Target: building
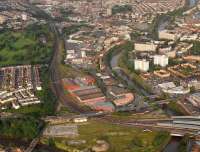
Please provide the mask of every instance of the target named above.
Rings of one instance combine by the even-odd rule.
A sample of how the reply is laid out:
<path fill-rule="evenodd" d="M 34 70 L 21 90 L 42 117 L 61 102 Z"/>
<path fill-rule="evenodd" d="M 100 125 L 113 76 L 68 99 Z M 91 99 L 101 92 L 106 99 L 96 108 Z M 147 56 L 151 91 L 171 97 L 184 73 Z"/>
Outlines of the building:
<path fill-rule="evenodd" d="M 103 111 L 110 112 L 114 111 L 114 106 L 111 102 L 107 101 L 107 99 L 106 97 L 101 90 L 101 89 L 96 86 L 95 85 L 95 80 L 93 77 L 89 76 L 84 76 L 86 77 L 67 78 L 63 79 L 62 81 L 64 89 L 66 89 L 72 96 L 76 98 L 79 103 L 86 105 L 90 107 L 95 110 L 99 111 Z"/>
<path fill-rule="evenodd" d="M 115 105 L 116 106 L 123 106 L 130 103 L 134 100 L 134 95 L 131 93 L 125 93 L 123 94 L 115 95 L 115 100 L 113 100 L 113 102 Z"/>
<path fill-rule="evenodd" d="M 168 64 L 169 60 L 167 56 L 165 55 L 155 55 L 154 58 L 154 65 L 158 65 L 162 67 L 166 67 Z"/>
<path fill-rule="evenodd" d="M 6 17 L 2 15 L 0 15 L 0 24 L 2 24 L 6 21 Z"/>
<path fill-rule="evenodd" d="M 195 75 L 195 74 L 198 75 L 199 71 L 198 73 L 197 66 L 189 63 L 182 63 L 184 64 L 177 65 L 170 67 L 168 67 L 168 71 L 172 72 L 170 73 L 174 75 L 185 79 L 185 78 L 189 78 Z"/>
<path fill-rule="evenodd" d="M 154 75 L 155 75 L 161 78 L 166 78 L 170 77 L 170 72 L 169 72 L 165 70 L 157 70 L 159 71 L 154 71 Z"/>
<path fill-rule="evenodd" d="M 173 31 L 166 30 L 162 30 L 158 32 L 159 39 L 171 40 L 175 41 L 179 39 L 180 37 L 180 35 L 179 35 Z"/>
<path fill-rule="evenodd" d="M 196 107 L 200 107 L 200 93 L 198 92 L 199 93 L 195 93 L 189 96 L 187 99 L 192 105 Z"/>
<path fill-rule="evenodd" d="M 110 8 L 107 8 L 106 13 L 107 16 L 111 16 L 112 14 L 112 8 L 108 7 Z"/>
<path fill-rule="evenodd" d="M 134 62 L 134 66 L 135 70 L 144 71 L 142 72 L 147 72 L 149 69 L 149 61 L 147 61 L 144 59 L 135 59 Z"/>
<path fill-rule="evenodd" d="M 87 120 L 87 117 L 80 117 L 78 118 L 74 118 L 73 121 L 74 122 L 76 123 L 87 122 L 88 118 Z"/>
<path fill-rule="evenodd" d="M 15 109 L 19 109 L 21 107 L 36 104 L 40 104 L 41 102 L 38 97 L 36 97 L 35 91 L 41 91 L 42 89 L 39 70 L 40 70 L 40 66 L 38 65 L 30 66 L 32 65 L 22 65 L 24 66 L 20 66 L 4 67 L 0 68 L 0 108 L 2 109 L 11 107 Z"/>
<path fill-rule="evenodd" d="M 200 56 L 196 55 L 187 55 L 189 56 L 184 56 L 183 59 L 190 62 L 200 62 Z"/>
<path fill-rule="evenodd" d="M 200 90 L 200 81 L 196 80 L 192 80 L 188 82 L 188 87 L 194 87 L 195 90 Z"/>
<path fill-rule="evenodd" d="M 28 19 L 27 14 L 23 13 L 22 15 L 21 13 L 21 17 L 23 21 L 26 21 Z"/>
<path fill-rule="evenodd" d="M 135 51 L 142 52 L 155 52 L 157 49 L 158 47 L 159 46 L 151 42 L 146 42 L 144 43 L 135 43 L 134 45 Z"/>
<path fill-rule="evenodd" d="M 172 82 L 165 82 L 167 83 L 158 84 L 158 87 L 162 89 L 161 90 L 165 93 L 179 95 L 188 94 L 190 92 L 190 88 L 188 87 L 184 88 L 186 87 L 181 86 L 177 86 Z"/>

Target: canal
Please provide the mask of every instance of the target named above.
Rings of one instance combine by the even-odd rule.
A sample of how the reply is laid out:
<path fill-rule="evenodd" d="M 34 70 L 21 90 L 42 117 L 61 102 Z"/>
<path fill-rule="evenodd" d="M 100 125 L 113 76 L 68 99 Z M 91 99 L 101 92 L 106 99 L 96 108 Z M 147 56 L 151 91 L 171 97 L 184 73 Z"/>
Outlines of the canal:
<path fill-rule="evenodd" d="M 111 68 L 116 72 L 119 77 L 125 81 L 126 81 L 127 84 L 132 86 L 137 92 L 142 92 L 143 95 L 147 96 L 150 94 L 144 90 L 144 89 L 140 87 L 131 80 L 129 78 L 126 74 L 122 72 L 122 71 L 118 66 L 118 61 L 122 53 L 122 52 L 119 53 L 113 56 L 110 62 Z M 170 141 L 169 142 L 164 149 L 163 152 L 179 152 L 178 149 L 180 142 L 182 138 L 180 137 L 171 137 Z M 169 108 L 167 107 L 169 106 L 165 106 L 164 108 L 163 106 L 163 110 L 170 116 L 174 116 L 178 114 L 177 113 Z"/>
<path fill-rule="evenodd" d="M 150 94 L 141 87 L 139 86 L 128 77 L 118 66 L 118 61 L 122 53 L 123 52 L 121 52 L 112 57 L 110 63 L 112 70 L 114 70 L 120 78 L 124 80 L 127 84 L 133 87 L 136 91 L 137 92 L 139 92 L 145 96 L 149 96 Z M 180 144 L 182 137 L 176 137 L 172 136 L 169 142 L 163 150 L 162 152 L 179 152 L 179 150 L 178 148 Z M 158 31 L 163 30 L 167 27 L 169 23 L 169 19 L 165 18 L 165 19 L 160 20 L 158 27 Z M 163 109 L 168 115 L 172 116 L 176 116 L 177 114 L 176 112 L 171 109 L 167 107 L 164 109 Z M 189 0 L 189 7 L 194 7 L 198 1 L 199 0 Z"/>
<path fill-rule="evenodd" d="M 150 94 L 140 86 L 138 85 L 127 76 L 120 68 L 119 66 L 118 68 L 118 61 L 120 57 L 122 54 L 122 52 L 119 52 L 119 53 L 113 56 L 110 62 L 111 69 L 116 72 L 119 77 L 129 85 L 127 86 L 133 87 L 136 92 L 145 96 L 150 96 Z"/>

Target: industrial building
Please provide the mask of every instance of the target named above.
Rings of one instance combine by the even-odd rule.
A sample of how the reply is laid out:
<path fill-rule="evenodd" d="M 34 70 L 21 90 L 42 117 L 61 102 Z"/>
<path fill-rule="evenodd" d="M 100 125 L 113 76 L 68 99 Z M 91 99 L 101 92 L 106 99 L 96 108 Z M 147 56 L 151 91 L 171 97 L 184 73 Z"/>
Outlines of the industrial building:
<path fill-rule="evenodd" d="M 64 89 L 65 89 L 70 92 L 71 95 L 76 98 L 79 103 L 86 105 L 92 108 L 93 109 L 100 111 L 106 111 L 110 112 L 114 111 L 114 106 L 111 102 L 107 101 L 107 100 L 106 96 L 102 93 L 101 89 L 96 86 L 95 84 L 95 80 L 93 77 L 89 76 L 84 76 L 86 77 L 67 78 L 64 78 L 62 81 Z"/>

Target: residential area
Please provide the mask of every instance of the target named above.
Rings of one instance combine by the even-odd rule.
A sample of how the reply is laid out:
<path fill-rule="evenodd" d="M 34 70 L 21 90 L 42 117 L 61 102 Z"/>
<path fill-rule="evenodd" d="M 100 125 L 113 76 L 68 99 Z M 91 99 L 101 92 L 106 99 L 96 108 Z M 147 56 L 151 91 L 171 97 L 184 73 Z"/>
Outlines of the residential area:
<path fill-rule="evenodd" d="M 29 65 L 25 65 L 23 66 L 10 67 L 0 68 L 1 77 L 0 75 L 0 79 L 1 80 L 0 87 L 0 105 L 1 109 L 6 109 L 11 106 L 11 107 L 15 109 L 19 109 L 22 106 L 27 106 L 33 104 L 38 104 L 41 102 L 34 93 L 42 89 L 41 84 L 39 72 L 40 65 L 34 66 Z"/>
<path fill-rule="evenodd" d="M 200 152 L 200 42 L 200 0 L 194 0 L 69 0 L 1 0 L 0 5 L 0 141 L 0 151 L 5 152 L 90 152 L 153 152 L 157 151 L 164 152 Z"/>

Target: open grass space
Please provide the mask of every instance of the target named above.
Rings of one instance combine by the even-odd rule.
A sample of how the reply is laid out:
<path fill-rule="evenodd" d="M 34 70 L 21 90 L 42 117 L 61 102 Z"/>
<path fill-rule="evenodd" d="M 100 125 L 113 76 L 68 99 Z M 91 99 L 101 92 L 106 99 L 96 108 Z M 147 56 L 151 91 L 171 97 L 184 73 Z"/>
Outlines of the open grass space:
<path fill-rule="evenodd" d="M 153 152 L 158 151 L 163 148 L 163 147 L 168 141 L 170 137 L 168 133 L 166 132 L 144 131 L 141 129 L 129 127 L 120 126 L 111 124 L 106 122 L 92 120 L 85 124 L 83 124 L 78 126 L 78 130 L 80 135 L 78 137 L 71 139 L 56 138 L 54 139 L 43 139 L 43 142 L 49 144 L 53 145 L 61 149 L 63 149 L 67 151 L 79 150 L 84 149 L 91 149 L 91 147 L 95 145 L 97 140 L 103 140 L 109 143 L 109 152 Z M 84 141 L 87 143 L 83 143 L 79 145 L 68 145 L 68 141 Z"/>
<path fill-rule="evenodd" d="M 7 30 L 1 31 L 0 36 L 0 66 L 16 65 L 27 64 L 42 64 L 47 63 L 50 61 L 52 54 L 53 39 L 53 35 L 50 31 L 49 27 L 46 25 L 42 25 L 32 24 L 34 25 L 29 25 L 27 28 L 22 31 L 13 31 Z"/>

